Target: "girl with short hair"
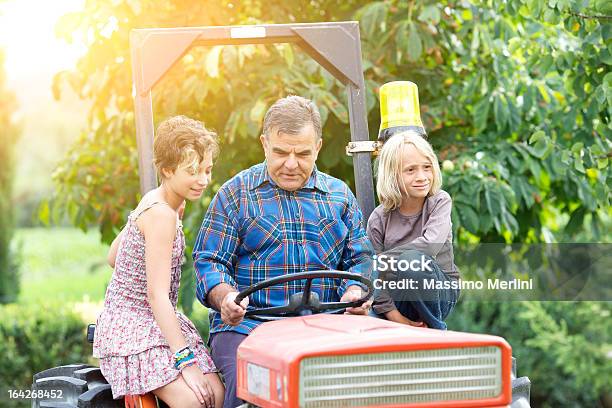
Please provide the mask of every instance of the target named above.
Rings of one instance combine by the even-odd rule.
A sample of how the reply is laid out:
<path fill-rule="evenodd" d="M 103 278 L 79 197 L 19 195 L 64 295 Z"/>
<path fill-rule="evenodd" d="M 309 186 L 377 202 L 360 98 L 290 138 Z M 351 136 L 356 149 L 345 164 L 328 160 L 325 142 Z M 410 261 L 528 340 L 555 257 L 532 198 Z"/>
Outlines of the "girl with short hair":
<path fill-rule="evenodd" d="M 113 242 L 109 252 L 109 263 L 115 268 L 105 296 L 104 308 L 98 319 L 94 339 L 94 357 L 100 358 L 100 369 L 111 386 L 114 398 L 151 392 L 172 407 L 222 407 L 224 388 L 218 376 L 216 368 L 195 326 L 177 308 L 178 292 L 185 245 L 180 214 L 186 200 L 198 200 L 210 182 L 213 160 L 218 151 L 216 135 L 205 128 L 201 122 L 178 115 L 159 124 L 154 142 L 154 160 L 161 182 L 159 187 L 145 194 L 136 208 L 130 213 L 126 226 Z"/>

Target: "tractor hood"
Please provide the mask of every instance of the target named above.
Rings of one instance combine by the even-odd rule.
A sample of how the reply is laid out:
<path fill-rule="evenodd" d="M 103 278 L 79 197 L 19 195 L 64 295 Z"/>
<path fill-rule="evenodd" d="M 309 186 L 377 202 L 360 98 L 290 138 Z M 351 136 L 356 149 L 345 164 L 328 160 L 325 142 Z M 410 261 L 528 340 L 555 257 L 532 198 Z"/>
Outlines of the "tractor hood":
<path fill-rule="evenodd" d="M 310 316 L 290 318 L 273 322 L 263 323 L 248 336 L 238 349 L 238 357 L 253 361 L 253 357 L 273 369 L 280 369 L 280 366 L 308 356 L 348 354 L 392 351 L 414 349 L 428 349 L 454 347 L 469 347 L 488 344 L 509 346 L 504 339 L 496 336 L 445 331 L 413 327 L 367 316 L 318 314 Z"/>

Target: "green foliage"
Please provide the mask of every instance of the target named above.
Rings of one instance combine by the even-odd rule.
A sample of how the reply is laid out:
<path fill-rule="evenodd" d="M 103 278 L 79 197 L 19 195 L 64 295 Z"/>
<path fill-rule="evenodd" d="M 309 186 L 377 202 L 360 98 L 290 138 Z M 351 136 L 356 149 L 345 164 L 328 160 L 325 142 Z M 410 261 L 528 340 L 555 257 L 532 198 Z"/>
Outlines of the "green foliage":
<path fill-rule="evenodd" d="M 108 246 L 100 243 L 100 234 L 96 231 L 90 231 L 86 234 L 75 228 L 21 228 L 16 231 L 15 239 L 22 244 L 22 261 L 21 265 L 22 275 L 21 289 L 18 303 L 31 303 L 42 302 L 48 299 L 64 302 L 81 302 L 85 300 L 93 302 L 100 302 L 104 299 L 104 295 L 112 272 L 106 261 Z"/>
<path fill-rule="evenodd" d="M 19 305 L 12 305 L 0 306 L 0 354 L 4 357 L 0 360 L 1 384 L 6 389 L 29 389 L 32 383 L 32 377 L 35 373 L 54 366 L 79 362 L 87 362 L 91 352 L 91 346 L 86 343 L 85 325 L 78 316 L 67 307 L 55 304 L 32 304 L 27 306 Z"/>
<path fill-rule="evenodd" d="M 194 324 L 200 335 L 205 343 L 207 343 L 209 336 L 209 326 L 208 309 L 203 307 L 197 306 L 189 316 L 190 319 Z"/>
<path fill-rule="evenodd" d="M 84 229 L 93 224 L 100 226 L 103 239 L 109 242 L 139 198 L 128 37 L 131 28 L 328 21 L 358 19 L 361 27 L 369 127 L 373 139 L 380 122 L 376 92 L 379 86 L 391 80 L 411 80 L 419 85 L 422 116 L 431 141 L 443 162 L 445 187 L 454 199 L 453 228 L 459 242 L 571 242 L 581 238 L 609 241 L 611 235 L 600 227 L 610 216 L 610 168 L 612 96 L 612 27 L 606 17 L 609 2 L 566 0 L 498 0 L 466 2 L 400 1 L 344 1 L 180 1 L 168 0 L 119 2 L 104 0 L 86 3 L 85 10 L 64 16 L 57 31 L 64 38 L 82 37 L 90 47 L 74 71 L 57 74 L 55 92 L 60 98 L 62 86 L 71 86 L 82 98 L 92 100 L 88 129 L 54 173 L 58 191 L 52 205 L 42 207 L 43 220 L 60 219 L 66 212 L 74 224 Z M 154 89 L 154 116 L 157 121 L 178 113 L 203 119 L 207 126 L 220 132 L 222 153 L 214 169 L 214 184 L 201 202 L 188 205 L 184 221 L 187 242 L 194 242 L 204 211 L 222 182 L 263 158 L 258 139 L 264 110 L 277 98 L 293 92 L 313 99 L 319 105 L 324 123 L 324 146 L 318 161 L 319 168 L 353 184 L 352 161 L 343 154 L 349 135 L 344 88 L 313 61 L 286 45 L 197 48 L 189 51 Z M 590 320 L 577 312 L 589 309 L 596 315 L 607 308 L 586 302 L 575 306 L 536 304 L 512 310 L 512 304 L 462 306 L 453 316 L 472 320 L 454 327 L 501 334 L 515 347 L 521 367 L 532 377 L 537 400 L 543 402 L 548 396 L 559 405 L 592 401 L 605 384 L 595 377 L 610 378 L 601 367 L 601 343 L 595 336 L 603 318 Z M 193 273 L 185 270 L 180 304 L 188 312 L 193 302 Z M 598 364 L 585 365 L 567 353 L 574 346 Z M 576 387 L 578 374 L 593 384 L 586 394 Z M 588 348 L 588 341 L 600 346 Z"/>
<path fill-rule="evenodd" d="M 68 40 L 75 36 L 82 36 L 89 46 L 89 51 L 79 62 L 76 71 L 57 73 L 54 91 L 59 98 L 63 86 L 71 86 L 82 97 L 93 101 L 89 119 L 90 126 L 54 173 L 57 189 L 53 205 L 42 205 L 41 217 L 45 222 L 56 221 L 67 215 L 73 224 L 85 229 L 93 224 L 100 226 L 104 240 L 110 242 L 114 235 L 113 228 L 123 223 L 128 210 L 136 204 L 138 197 L 137 157 L 135 149 L 133 105 L 131 99 L 131 77 L 129 50 L 129 30 L 136 27 L 160 27 L 252 23 L 264 20 L 289 21 L 297 19 L 291 12 L 306 20 L 332 19 L 350 15 L 349 11 L 357 7 L 350 0 L 339 7 L 331 1 L 315 4 L 305 1 L 296 3 L 290 9 L 280 2 L 274 7 L 259 1 L 233 2 L 175 2 L 171 1 L 115 3 L 108 1 L 87 3 L 85 11 L 65 15 L 58 24 L 57 33 Z M 291 91 L 315 98 L 321 104 L 323 117 L 334 116 L 329 122 L 342 129 L 339 136 L 342 140 L 330 140 L 330 146 L 335 146 L 335 154 L 324 153 L 321 159 L 324 168 L 330 163 L 341 169 L 335 174 L 351 176 L 350 161 L 338 154 L 348 137 L 346 126 L 347 109 L 338 97 L 342 90 L 332 77 L 303 55 L 296 59 L 290 46 L 269 46 L 216 47 L 192 50 L 169 73 L 154 90 L 154 116 L 157 121 L 179 113 L 203 119 L 208 127 L 216 129 L 222 136 L 222 156 L 215 168 L 217 184 L 224 181 L 245 167 L 261 160 L 258 137 L 265 108 L 278 97 Z M 326 17 L 321 10 L 334 10 L 337 15 Z M 208 200 L 213 195 L 218 185 L 208 192 Z M 113 32 L 113 21 L 122 21 Z M 200 215 L 205 207 L 197 206 Z"/>
<path fill-rule="evenodd" d="M 87 3 L 84 11 L 64 15 L 57 27 L 58 34 L 69 41 L 78 36 L 89 44 L 89 52 L 80 60 L 76 70 L 58 73 L 53 91 L 60 97 L 62 86 L 70 86 L 83 98 L 92 100 L 88 129 L 54 172 L 57 189 L 52 205 L 43 204 L 40 214 L 45 223 L 68 216 L 73 224 L 83 229 L 98 224 L 105 242 L 110 242 L 139 198 L 128 40 L 130 28 L 360 19 L 370 128 L 376 130 L 379 122 L 376 89 L 384 82 L 406 78 L 419 84 L 422 113 L 430 138 L 446 165 L 444 185 L 454 199 L 453 224 L 456 239 L 462 242 L 543 242 L 574 240 L 585 228 L 585 219 L 594 239 L 610 239 L 601 229 L 602 219 L 610 216 L 610 81 L 610 49 L 612 30 L 597 19 L 579 17 L 567 2 L 474 2 L 448 6 L 428 1 L 332 2 L 265 3 L 255 0 L 244 2 L 179 2 L 171 1 L 115 3 L 109 0 Z M 222 182 L 263 158 L 258 140 L 265 108 L 279 97 L 293 92 L 314 99 L 320 108 L 324 125 L 325 144 L 318 161 L 319 167 L 353 185 L 352 161 L 342 153 L 349 136 L 344 88 L 312 60 L 287 45 L 262 46 L 231 46 L 193 49 L 178 62 L 154 90 L 154 116 L 157 121 L 178 113 L 196 117 L 220 133 L 222 154 L 215 167 L 214 184 L 201 202 L 188 207 L 184 224 L 188 242 L 193 242 L 205 209 Z M 187 261 L 181 303 L 189 311 L 193 300 L 193 274 Z"/>
<path fill-rule="evenodd" d="M 18 263 L 17 251 L 11 244 L 14 231 L 14 212 L 12 199 L 14 164 L 14 147 L 17 141 L 18 133 L 16 125 L 12 122 L 11 117 L 16 108 L 16 100 L 14 95 L 6 89 L 6 80 L 3 68 L 4 62 L 4 54 L 0 49 L 0 180 L 0 304 L 14 301 L 17 297 L 19 290 Z"/>
<path fill-rule="evenodd" d="M 584 302 L 508 302 L 504 303 L 460 302 L 448 321 L 449 329 L 460 331 L 486 333 L 502 336 L 510 343 L 513 349 L 513 356 L 517 358 L 518 376 L 529 376 L 532 383 L 531 405 L 538 407 L 581 406 L 598 406 L 598 398 L 612 388 L 612 366 L 609 362 L 610 343 L 612 339 L 612 322 L 610 315 L 612 308 L 610 303 Z"/>
<path fill-rule="evenodd" d="M 88 129 L 53 175 L 58 187 L 53 206 L 42 206 L 41 217 L 47 221 L 68 215 L 74 224 L 84 229 L 93 224 L 100 225 L 104 241 L 110 241 L 139 197 L 131 91 L 128 37 L 130 28 L 330 20 L 357 18 L 361 24 L 370 129 L 377 129 L 379 120 L 375 91 L 383 82 L 406 78 L 419 84 L 423 118 L 430 136 L 442 159 L 454 162 L 454 169 L 446 172 L 445 187 L 455 200 L 453 216 L 455 233 L 460 241 L 529 242 L 571 240 L 584 228 L 584 221 L 589 219 L 595 239 L 605 239 L 598 227 L 610 206 L 610 121 L 612 89 L 611 25 L 583 13 L 599 13 L 599 2 L 587 7 L 574 1 L 534 2 L 524 0 L 460 3 L 449 6 L 423 0 L 414 1 L 344 2 L 339 8 L 326 1 L 270 4 L 252 0 L 238 5 L 228 2 L 130 2 L 122 4 L 109 1 L 87 3 L 84 11 L 65 15 L 58 25 L 58 34 L 69 40 L 76 36 L 88 39 L 89 51 L 80 61 L 76 71 L 58 73 L 54 90 L 59 98 L 66 83 L 92 102 Z M 325 146 L 319 159 L 319 167 L 353 184 L 351 160 L 342 153 L 349 136 L 344 88 L 313 61 L 286 45 L 197 48 L 185 55 L 154 90 L 154 115 L 157 120 L 179 113 L 199 117 L 222 135 L 222 154 L 215 168 L 215 184 L 202 203 L 189 209 L 198 214 L 185 224 L 194 232 L 211 196 L 222 182 L 263 157 L 257 141 L 265 108 L 278 97 L 292 92 L 312 98 L 319 104 L 324 121 Z"/>
<path fill-rule="evenodd" d="M 585 10 L 582 2 L 549 2 L 503 1 L 461 3 L 451 6 L 423 1 L 410 2 L 393 2 L 385 18 L 364 12 L 362 25 L 380 27 L 364 39 L 364 55 L 372 64 L 365 74 L 376 83 L 397 79 L 411 79 L 419 85 L 423 117 L 431 140 L 443 160 L 452 161 L 447 165 L 445 186 L 455 201 L 453 216 L 454 232 L 460 241 L 521 242 L 570 240 L 582 229 L 586 214 L 594 225 L 599 225 L 604 214 L 610 210 L 610 171 L 608 155 L 611 149 L 610 104 L 608 83 L 611 78 L 608 53 L 612 43 L 610 26 L 595 19 L 578 16 L 574 8 Z M 602 239 L 599 229 L 594 229 L 594 239 Z M 561 225 L 557 224 L 564 214 L 570 219 Z M 379 2 L 368 5 L 364 10 L 374 9 Z M 410 72 L 410 77 L 402 78 L 404 72 Z"/>

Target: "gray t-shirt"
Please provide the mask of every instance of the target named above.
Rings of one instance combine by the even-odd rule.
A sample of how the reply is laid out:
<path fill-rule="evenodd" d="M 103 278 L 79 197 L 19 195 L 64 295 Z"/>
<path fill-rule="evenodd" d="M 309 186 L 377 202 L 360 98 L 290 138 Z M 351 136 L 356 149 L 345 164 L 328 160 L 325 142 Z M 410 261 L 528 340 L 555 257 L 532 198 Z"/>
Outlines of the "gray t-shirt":
<path fill-rule="evenodd" d="M 367 234 L 377 254 L 384 253 L 392 255 L 397 255 L 407 249 L 415 249 L 433 257 L 444 272 L 451 278 L 459 279 L 459 272 L 454 262 L 452 243 L 452 225 L 451 221 L 452 199 L 447 192 L 441 190 L 434 195 L 427 198 L 421 211 L 413 215 L 402 215 L 398 209 L 386 212 L 382 206 L 378 206 L 372 213 L 367 224 Z M 389 298 L 386 296 L 373 304 L 376 313 L 384 313 L 395 308 Z"/>

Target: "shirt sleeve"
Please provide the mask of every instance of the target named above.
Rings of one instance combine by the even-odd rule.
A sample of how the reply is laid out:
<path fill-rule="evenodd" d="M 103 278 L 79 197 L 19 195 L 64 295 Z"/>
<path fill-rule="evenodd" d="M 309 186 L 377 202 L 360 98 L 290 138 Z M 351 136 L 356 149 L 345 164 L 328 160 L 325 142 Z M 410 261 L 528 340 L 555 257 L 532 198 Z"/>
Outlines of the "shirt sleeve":
<path fill-rule="evenodd" d="M 384 248 L 384 226 L 382 217 L 380 215 L 379 211 L 374 210 L 368 221 L 367 228 L 367 234 L 377 254 L 383 252 Z M 391 298 L 386 290 L 377 290 L 374 299 L 372 307 L 375 312 L 381 315 L 396 309 L 395 303 Z M 379 276 L 377 272 L 375 277 L 381 279 L 385 277 Z"/>
<path fill-rule="evenodd" d="M 381 290 L 382 291 L 376 292 L 374 300 L 372 306 L 372 308 L 377 314 L 382 315 L 386 313 L 396 309 L 395 303 L 394 302 L 389 295 L 387 291 Z"/>
<path fill-rule="evenodd" d="M 367 235 L 372 245 L 375 252 L 378 253 L 382 252 L 384 248 L 384 228 L 382 220 L 379 212 L 375 209 L 372 213 L 368 221 L 367 228 Z"/>
<path fill-rule="evenodd" d="M 206 213 L 195 243 L 193 252 L 194 266 L 196 277 L 196 297 L 205 307 L 211 307 L 207 301 L 207 294 L 215 287 L 221 283 L 226 283 L 236 288 L 234 267 L 239 241 L 238 227 L 236 223 L 236 218 L 233 209 L 237 209 L 237 205 L 233 202 L 230 188 L 223 186 L 214 197 Z"/>
<path fill-rule="evenodd" d="M 342 270 L 361 275 L 372 280 L 372 260 L 374 252 L 363 227 L 363 216 L 354 196 L 347 187 L 348 193 L 348 204 L 343 217 L 343 220 L 348 229 L 348 234 L 346 238 L 341 261 Z M 366 289 L 364 285 L 356 281 L 344 279 L 337 291 L 341 298 L 348 286 L 356 285 Z"/>

